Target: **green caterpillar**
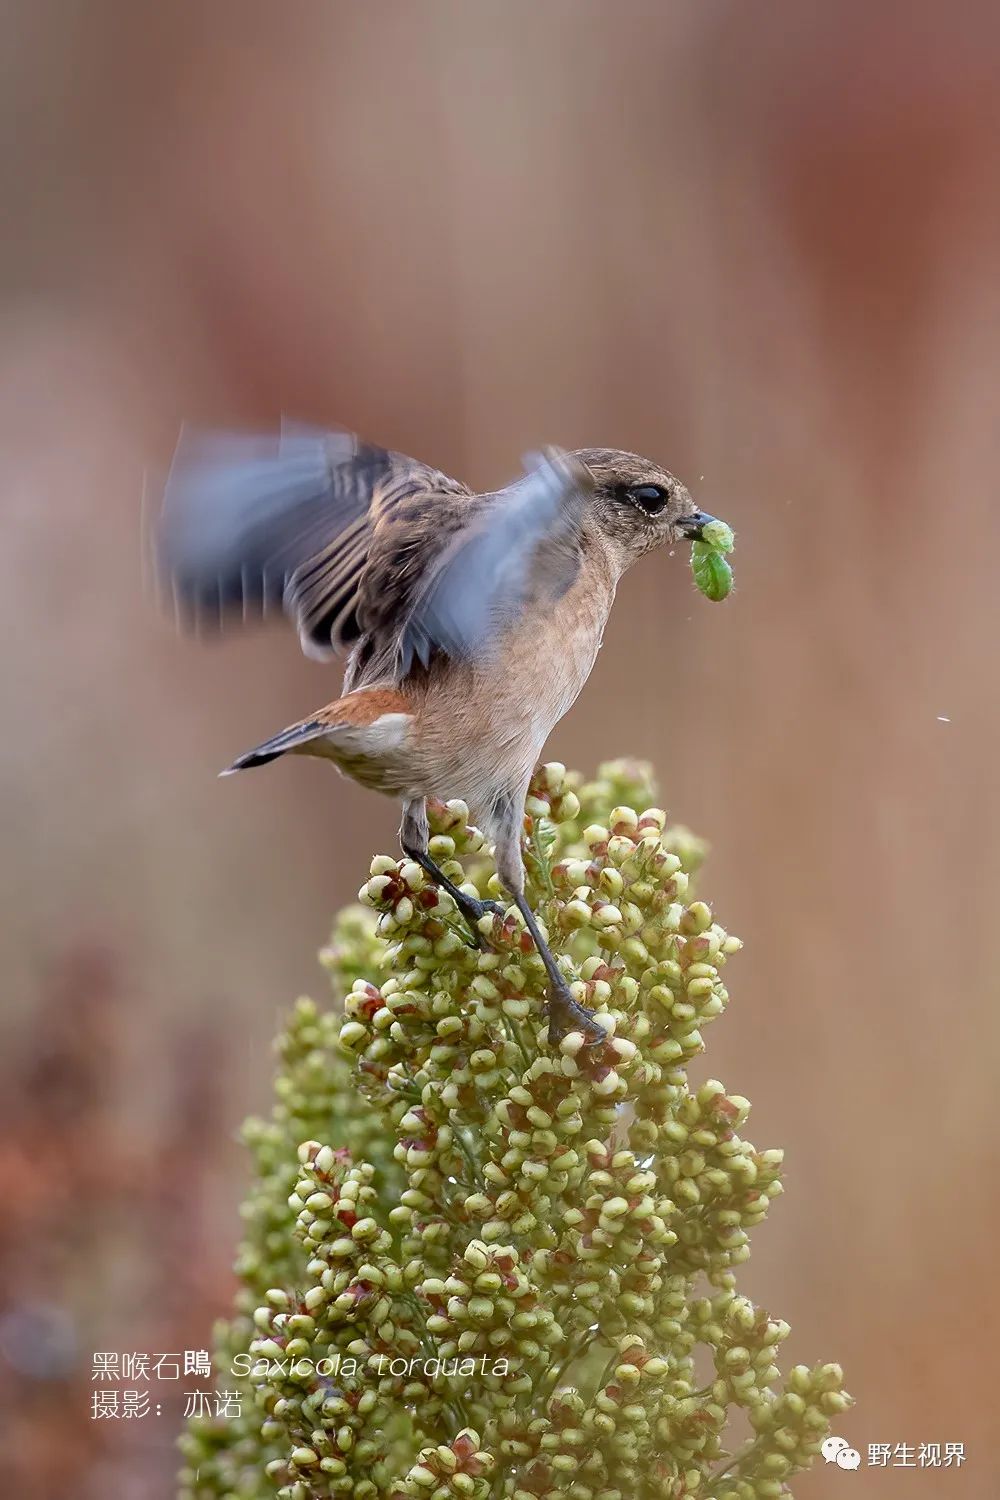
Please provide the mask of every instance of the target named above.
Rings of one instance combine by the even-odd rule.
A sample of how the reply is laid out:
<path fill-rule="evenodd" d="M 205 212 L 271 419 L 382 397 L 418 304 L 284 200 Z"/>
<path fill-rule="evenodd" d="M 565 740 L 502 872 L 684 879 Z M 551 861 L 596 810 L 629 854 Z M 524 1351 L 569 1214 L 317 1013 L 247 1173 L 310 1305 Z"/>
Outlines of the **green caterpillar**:
<path fill-rule="evenodd" d="M 701 538 L 692 544 L 691 565 L 694 581 L 700 592 L 712 601 L 720 601 L 726 598 L 732 589 L 733 573 L 725 554 L 732 552 L 735 542 L 734 534 L 729 526 L 723 522 L 714 520 L 704 526 Z"/>

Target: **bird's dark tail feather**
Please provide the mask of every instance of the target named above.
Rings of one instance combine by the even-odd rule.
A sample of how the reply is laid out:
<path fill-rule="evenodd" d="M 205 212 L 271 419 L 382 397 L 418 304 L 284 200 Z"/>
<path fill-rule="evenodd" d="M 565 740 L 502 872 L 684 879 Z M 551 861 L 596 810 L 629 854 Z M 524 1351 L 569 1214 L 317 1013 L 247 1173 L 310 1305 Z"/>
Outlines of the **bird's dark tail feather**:
<path fill-rule="evenodd" d="M 234 763 L 218 774 L 226 776 L 242 770 L 266 764 L 322 735 L 329 733 L 331 726 L 321 721 L 315 720 L 293 725 L 237 758 Z"/>

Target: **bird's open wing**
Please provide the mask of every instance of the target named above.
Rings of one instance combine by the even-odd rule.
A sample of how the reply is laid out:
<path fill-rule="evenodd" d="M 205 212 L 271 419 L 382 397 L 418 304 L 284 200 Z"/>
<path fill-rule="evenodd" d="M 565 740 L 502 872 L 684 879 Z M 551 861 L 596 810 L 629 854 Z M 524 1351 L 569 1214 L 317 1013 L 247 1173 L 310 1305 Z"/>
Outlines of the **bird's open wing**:
<path fill-rule="evenodd" d="M 457 661 L 487 658 L 510 628 L 533 607 L 548 608 L 569 588 L 579 572 L 581 525 L 592 480 L 588 470 L 574 458 L 553 450 L 530 458 L 527 477 L 505 490 L 445 509 L 450 524 L 439 527 L 430 547 L 419 546 L 420 527 L 408 523 L 408 506 L 380 528 L 365 577 L 358 609 L 361 628 L 381 635 L 381 644 L 392 645 L 392 674 L 401 681 L 419 660 L 426 667 L 438 651 Z M 393 608 L 388 617 L 383 606 L 391 598 Z M 408 586 L 400 589 L 409 564 Z"/>
<path fill-rule="evenodd" d="M 287 427 L 272 439 L 228 433 L 182 437 L 169 476 L 155 542 L 157 572 L 172 590 L 180 618 L 201 627 L 218 628 L 235 612 L 247 620 L 280 606 L 296 622 L 304 652 L 325 659 L 358 638 L 358 589 L 378 520 L 409 499 L 466 496 L 469 490 L 431 467 L 360 440 L 350 433 Z"/>

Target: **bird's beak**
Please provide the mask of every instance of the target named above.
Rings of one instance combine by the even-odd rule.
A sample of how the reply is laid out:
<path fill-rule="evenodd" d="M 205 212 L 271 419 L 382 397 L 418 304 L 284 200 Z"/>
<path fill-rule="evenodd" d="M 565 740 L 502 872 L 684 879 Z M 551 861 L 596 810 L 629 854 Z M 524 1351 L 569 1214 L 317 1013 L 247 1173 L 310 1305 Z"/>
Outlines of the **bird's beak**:
<path fill-rule="evenodd" d="M 701 538 L 704 527 L 717 519 L 709 514 L 700 511 L 696 511 L 691 515 L 682 518 L 678 523 L 678 528 L 682 537 L 688 540 L 696 541 Z"/>

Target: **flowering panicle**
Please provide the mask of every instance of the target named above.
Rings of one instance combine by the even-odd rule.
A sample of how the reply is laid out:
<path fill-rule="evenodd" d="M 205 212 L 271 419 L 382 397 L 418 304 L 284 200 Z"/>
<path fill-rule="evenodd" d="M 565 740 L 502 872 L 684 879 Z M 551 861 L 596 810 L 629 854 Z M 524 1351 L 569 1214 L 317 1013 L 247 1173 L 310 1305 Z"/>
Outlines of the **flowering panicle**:
<path fill-rule="evenodd" d="M 739 1500 L 787 1495 L 789 1477 L 812 1462 L 835 1415 L 849 1405 L 838 1366 L 795 1367 L 782 1382 L 777 1351 L 789 1328 L 736 1292 L 735 1270 L 749 1255 L 749 1235 L 780 1190 L 781 1151 L 758 1151 L 741 1135 L 750 1103 L 713 1080 L 691 1089 L 686 1069 L 729 1000 L 722 971 L 739 946 L 690 887 L 705 850 L 685 829 L 668 829 L 645 767 L 620 761 L 586 784 L 557 764 L 540 768 L 532 784 L 524 817 L 528 894 L 577 999 L 595 1013 L 605 1037 L 595 1048 L 574 1032 L 553 1049 L 547 1042 L 545 970 L 515 908 L 482 918 L 482 947 L 473 945 L 452 900 L 412 860 L 376 857 L 358 907 L 342 916 L 324 960 L 344 1001 L 339 1015 L 300 1000 L 284 1040 L 273 1120 L 246 1128 L 258 1168 L 238 1268 L 243 1286 L 234 1319 L 219 1330 L 216 1360 L 246 1396 L 240 1418 L 193 1420 L 183 1440 L 182 1499 L 379 1500 L 544 1500 Z M 482 836 L 457 802 L 431 807 L 431 855 L 457 884 L 503 900 Z M 753 1437 L 733 1449 L 727 1435 L 739 1410 Z"/>

